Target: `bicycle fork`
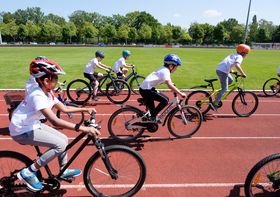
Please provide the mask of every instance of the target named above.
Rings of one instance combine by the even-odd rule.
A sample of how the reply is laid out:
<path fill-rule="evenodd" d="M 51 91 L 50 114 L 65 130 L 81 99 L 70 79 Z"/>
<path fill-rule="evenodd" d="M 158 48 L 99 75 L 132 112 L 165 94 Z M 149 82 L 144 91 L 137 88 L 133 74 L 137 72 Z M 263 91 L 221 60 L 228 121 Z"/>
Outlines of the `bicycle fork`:
<path fill-rule="evenodd" d="M 118 174 L 117 170 L 113 168 L 113 167 L 105 150 L 104 144 L 102 143 L 100 139 L 96 139 L 95 136 L 92 137 L 95 138 L 93 141 L 99 152 L 106 168 L 110 175 L 112 179 L 117 180 L 118 178 Z"/>

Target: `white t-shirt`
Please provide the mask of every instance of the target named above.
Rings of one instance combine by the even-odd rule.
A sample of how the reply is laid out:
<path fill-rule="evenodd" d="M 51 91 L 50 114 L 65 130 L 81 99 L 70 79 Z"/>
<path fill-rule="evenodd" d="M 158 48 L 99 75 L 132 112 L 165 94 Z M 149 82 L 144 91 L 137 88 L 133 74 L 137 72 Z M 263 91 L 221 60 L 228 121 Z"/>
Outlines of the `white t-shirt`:
<path fill-rule="evenodd" d="M 84 70 L 84 73 L 93 74 L 94 73 L 94 69 L 97 67 L 95 66 L 99 64 L 99 63 L 97 58 L 93 58 L 95 59 L 91 59 L 86 66 Z"/>
<path fill-rule="evenodd" d="M 36 81 L 35 76 L 34 78 L 31 74 L 30 77 L 28 81 L 26 82 L 25 93 L 26 94 L 30 93 L 33 89 L 39 87 L 39 85 Z"/>
<path fill-rule="evenodd" d="M 121 71 L 121 69 L 120 68 L 124 65 L 126 65 L 125 58 L 123 57 L 119 58 L 114 64 L 113 71 L 116 73 L 120 73 Z"/>
<path fill-rule="evenodd" d="M 143 89 L 150 89 L 164 83 L 165 81 L 170 80 L 171 80 L 170 73 L 169 69 L 163 66 L 161 66 L 155 71 L 148 75 L 142 83 L 140 87 Z"/>
<path fill-rule="evenodd" d="M 237 63 L 241 64 L 243 60 L 243 58 L 240 54 L 236 53 L 232 54 L 228 56 L 221 62 L 219 64 L 217 68 L 217 70 L 221 71 L 225 73 L 229 73 L 231 70 L 234 64 Z"/>
<path fill-rule="evenodd" d="M 38 88 L 35 88 L 25 96 L 25 98 L 14 111 L 13 114 L 9 127 L 10 133 L 11 136 L 15 136 L 37 129 L 41 127 L 41 124 L 40 119 L 42 119 L 43 115 L 40 110 L 47 108 L 51 108 L 60 101 L 53 95 L 50 93 L 48 93 L 48 96 L 44 93 L 40 87 L 36 87 Z"/>

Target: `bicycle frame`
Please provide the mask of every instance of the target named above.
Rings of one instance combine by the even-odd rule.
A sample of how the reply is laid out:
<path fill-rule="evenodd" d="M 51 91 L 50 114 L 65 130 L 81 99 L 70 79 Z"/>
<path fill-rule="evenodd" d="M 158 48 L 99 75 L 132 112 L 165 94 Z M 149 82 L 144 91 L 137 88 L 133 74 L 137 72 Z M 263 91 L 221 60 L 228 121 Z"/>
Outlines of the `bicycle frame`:
<path fill-rule="evenodd" d="M 128 75 L 126 76 L 124 80 L 127 81 L 131 78 L 136 76 L 137 75 L 137 71 L 136 73 L 133 66 L 132 68 L 132 72 Z"/>
<path fill-rule="evenodd" d="M 167 120 L 172 111 L 176 109 L 178 107 L 180 110 L 181 108 L 181 99 L 180 101 L 176 93 L 172 93 L 174 94 L 174 98 L 170 100 L 169 101 L 167 105 L 162 111 L 159 116 L 159 118 L 161 121 L 164 120 L 163 122 L 163 126 L 165 126 Z M 129 121 L 128 120 L 128 125 L 126 125 L 128 129 L 133 129 L 137 128 L 139 129 L 144 128 L 146 127 L 133 125 L 134 123 L 139 122 L 143 122 L 142 119 L 142 118 L 146 117 L 146 118 L 150 116 L 151 115 L 149 110 L 147 110 L 145 114 L 144 112 L 144 115 L 138 118 L 135 118 Z M 184 122 L 187 123 L 187 121 L 185 118 L 185 116 L 181 116 L 184 117 Z M 126 106 L 135 108 L 136 107 L 132 106 L 126 105 Z"/>
<path fill-rule="evenodd" d="M 53 175 L 48 165 L 44 167 L 48 175 L 48 178 L 53 178 L 71 183 L 73 181 L 71 180 L 61 178 L 61 176 L 65 171 L 73 162 L 77 157 L 90 142 L 91 141 L 94 143 L 97 148 L 108 171 L 112 179 L 117 179 L 117 175 L 116 171 L 112 166 L 105 152 L 104 145 L 99 138 L 94 137 L 96 136 L 90 135 L 88 134 L 87 138 L 86 139 L 80 146 L 70 159 L 68 161 L 64 167 L 59 171 L 58 175 Z M 68 144 L 64 152 L 68 151 L 70 149 L 87 135 L 87 133 L 82 133 L 77 137 L 72 141 L 72 142 Z M 42 154 L 38 146 L 34 146 L 37 152 L 37 155 L 40 157 Z"/>

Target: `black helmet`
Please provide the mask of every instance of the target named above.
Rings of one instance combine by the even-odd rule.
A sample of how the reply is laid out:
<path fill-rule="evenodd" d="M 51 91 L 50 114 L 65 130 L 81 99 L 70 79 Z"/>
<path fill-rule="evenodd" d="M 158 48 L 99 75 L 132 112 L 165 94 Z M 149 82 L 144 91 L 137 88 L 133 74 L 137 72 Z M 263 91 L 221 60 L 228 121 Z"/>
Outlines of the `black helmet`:
<path fill-rule="evenodd" d="M 105 57 L 104 52 L 100 51 L 96 51 L 95 53 L 95 57 L 105 58 L 103 57 Z"/>

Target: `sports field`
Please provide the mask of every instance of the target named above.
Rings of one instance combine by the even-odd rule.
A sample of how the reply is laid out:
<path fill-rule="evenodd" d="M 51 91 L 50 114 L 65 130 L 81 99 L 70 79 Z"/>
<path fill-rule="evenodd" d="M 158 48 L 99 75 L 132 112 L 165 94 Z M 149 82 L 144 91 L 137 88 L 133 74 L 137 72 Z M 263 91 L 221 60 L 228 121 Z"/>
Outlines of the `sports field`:
<path fill-rule="evenodd" d="M 60 78 L 62 80 L 66 79 L 68 82 L 73 79 L 83 77 L 83 70 L 86 63 L 93 57 L 96 50 L 101 50 L 105 52 L 105 58 L 102 62 L 112 67 L 114 62 L 121 56 L 121 51 L 127 48 L 115 48 L 106 47 L 102 48 L 84 47 L 0 47 L 0 71 L 1 73 L 0 88 L 24 88 L 25 82 L 28 78 L 28 67 L 31 60 L 37 56 L 42 55 L 54 60 L 58 62 L 68 74 Z M 173 82 L 181 89 L 187 89 L 195 85 L 202 84 L 203 79 L 216 77 L 215 70 L 218 63 L 227 55 L 234 52 L 234 49 L 213 49 L 191 48 L 128 48 L 133 53 L 127 62 L 135 64 L 139 74 L 146 76 L 158 67 L 162 65 L 162 61 L 164 56 L 169 53 L 174 53 L 179 55 L 182 61 L 182 67 L 177 70 L 172 76 Z M 242 66 L 248 76 L 246 80 L 245 89 L 261 89 L 264 82 L 268 78 L 276 75 L 277 67 L 280 66 L 280 50 L 253 50 L 245 59 Z"/>

